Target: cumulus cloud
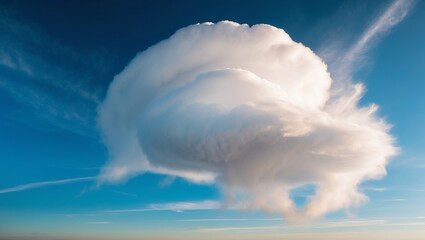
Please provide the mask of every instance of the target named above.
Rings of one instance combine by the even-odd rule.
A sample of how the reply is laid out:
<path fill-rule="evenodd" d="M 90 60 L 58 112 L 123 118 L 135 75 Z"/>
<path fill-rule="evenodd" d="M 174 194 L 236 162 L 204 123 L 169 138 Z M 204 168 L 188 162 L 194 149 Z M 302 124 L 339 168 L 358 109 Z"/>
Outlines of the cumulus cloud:
<path fill-rule="evenodd" d="M 356 92 L 330 99 L 332 80 L 325 64 L 314 52 L 300 43 L 295 43 L 284 30 L 265 24 L 251 26 L 225 21 L 214 24 L 210 23 L 192 25 L 179 30 L 169 38 L 138 54 L 131 62 L 111 83 L 106 98 L 99 109 L 99 122 L 111 159 L 103 171 L 101 182 L 116 182 L 146 171 L 182 177 L 192 182 L 220 184 L 227 201 L 224 206 L 234 206 L 282 213 L 286 219 L 297 221 L 319 217 L 326 213 L 358 204 L 367 198 L 358 190 L 358 186 L 363 180 L 380 178 L 385 175 L 385 166 L 388 160 L 396 151 L 386 123 L 375 115 L 376 106 L 359 107 L 358 102 L 362 95 L 362 85 L 355 85 Z M 306 185 L 314 185 L 317 189 L 303 208 L 296 207 L 290 191 Z"/>

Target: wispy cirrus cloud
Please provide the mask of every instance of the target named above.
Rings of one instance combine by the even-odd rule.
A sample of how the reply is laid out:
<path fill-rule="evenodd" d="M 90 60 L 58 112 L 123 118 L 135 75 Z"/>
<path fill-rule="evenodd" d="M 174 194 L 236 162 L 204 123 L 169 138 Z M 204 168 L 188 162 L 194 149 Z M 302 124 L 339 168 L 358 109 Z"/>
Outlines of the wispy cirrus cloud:
<path fill-rule="evenodd" d="M 0 194 L 10 193 L 12 192 L 16 192 L 37 188 L 51 186 L 57 185 L 61 185 L 74 183 L 92 181 L 96 179 L 98 177 L 94 176 L 90 176 L 92 177 L 71 178 L 67 179 L 63 179 L 51 181 L 46 181 L 30 183 L 17 186 L 3 189 L 0 189 Z"/>
<path fill-rule="evenodd" d="M 96 108 L 104 92 L 104 87 L 96 83 L 97 78 L 108 75 L 109 68 L 105 66 L 110 64 L 105 52 L 94 50 L 83 52 L 65 44 L 46 33 L 37 25 L 18 18 L 13 9 L 0 5 L 0 61 L 0 90 L 8 95 L 12 101 L 18 102 L 22 107 L 30 109 L 24 113 L 13 111 L 7 116 L 13 121 L 20 122 L 36 128 L 40 127 L 39 121 L 85 136 L 97 135 L 93 127 Z"/>
<path fill-rule="evenodd" d="M 334 87 L 340 87 L 341 84 L 350 84 L 352 80 L 352 75 L 364 65 L 364 63 L 367 59 L 367 52 L 387 33 L 404 19 L 415 4 L 415 0 L 394 0 L 383 10 L 381 15 L 377 16 L 360 36 L 348 49 L 335 47 L 338 44 L 329 44 L 319 51 L 319 55 L 324 58 L 330 67 L 330 70 L 333 77 L 337 82 Z"/>

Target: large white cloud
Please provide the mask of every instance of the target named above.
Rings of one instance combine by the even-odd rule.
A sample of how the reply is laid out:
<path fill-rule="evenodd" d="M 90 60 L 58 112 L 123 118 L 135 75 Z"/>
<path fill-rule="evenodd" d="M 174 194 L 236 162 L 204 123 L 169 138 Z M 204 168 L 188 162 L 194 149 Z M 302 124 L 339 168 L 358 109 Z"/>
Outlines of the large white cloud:
<path fill-rule="evenodd" d="M 208 23 L 192 25 L 179 30 L 172 36 L 137 55 L 131 62 L 111 83 L 107 96 L 99 110 L 99 124 L 112 158 L 102 172 L 103 181 L 118 181 L 146 171 L 179 176 L 195 182 L 217 183 L 221 186 L 226 197 L 233 204 L 250 208 L 281 212 L 289 219 L 301 220 L 318 217 L 329 212 L 360 203 L 365 197 L 357 188 L 363 180 L 378 178 L 385 175 L 385 166 L 389 158 L 396 152 L 386 124 L 374 115 L 376 106 L 360 108 L 357 104 L 362 92 L 360 84 L 354 87 L 355 91 L 346 91 L 336 99 L 330 89 L 332 82 L 325 63 L 308 48 L 294 41 L 282 30 L 269 25 L 250 26 L 224 21 L 216 24 Z M 290 190 L 312 183 L 317 187 L 315 193 L 303 209 L 298 209 L 290 196 Z"/>

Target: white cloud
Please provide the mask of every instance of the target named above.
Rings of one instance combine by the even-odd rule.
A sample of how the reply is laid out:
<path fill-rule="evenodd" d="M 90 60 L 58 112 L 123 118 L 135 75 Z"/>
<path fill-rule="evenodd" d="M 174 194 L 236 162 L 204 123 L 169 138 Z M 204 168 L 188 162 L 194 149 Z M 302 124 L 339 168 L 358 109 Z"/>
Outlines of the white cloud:
<path fill-rule="evenodd" d="M 232 22 L 225 21 L 215 24 L 209 23 L 193 25 L 179 30 L 174 35 L 139 54 L 111 83 L 107 96 L 99 110 L 99 123 L 111 156 L 109 164 L 105 167 L 101 181 L 116 182 L 147 171 L 183 177 L 193 182 L 216 183 L 220 185 L 227 200 L 224 205 L 282 213 L 286 219 L 297 221 L 319 217 L 329 212 L 356 205 L 367 199 L 357 187 L 363 180 L 380 178 L 386 174 L 385 165 L 396 152 L 387 124 L 375 115 L 377 107 L 373 105 L 361 108 L 357 104 L 363 93 L 362 85 L 356 85 L 354 93 L 341 95 L 330 102 L 332 80 L 323 61 L 308 48 L 299 43 L 294 42 L 284 30 L 267 25 L 242 25 Z M 316 190 L 303 209 L 299 209 L 291 198 L 290 191 L 309 184 L 316 186 Z"/>

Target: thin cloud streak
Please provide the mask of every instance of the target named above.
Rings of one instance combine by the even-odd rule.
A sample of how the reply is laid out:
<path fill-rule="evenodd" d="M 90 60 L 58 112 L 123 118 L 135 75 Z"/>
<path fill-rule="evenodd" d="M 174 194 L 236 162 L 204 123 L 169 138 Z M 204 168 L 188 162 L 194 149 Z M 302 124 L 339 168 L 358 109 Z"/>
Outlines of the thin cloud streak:
<path fill-rule="evenodd" d="M 116 210 L 110 210 L 104 212 L 111 213 L 122 213 L 137 212 L 160 211 L 174 211 L 178 212 L 182 211 L 201 210 L 212 210 L 219 209 L 221 205 L 218 201 L 217 201 L 205 200 L 207 201 L 193 202 L 178 202 L 174 203 L 156 204 L 152 204 L 150 205 L 146 208 L 128 209 Z"/>
<path fill-rule="evenodd" d="M 408 199 L 400 198 L 397 198 L 393 199 L 388 199 L 380 200 L 383 202 L 400 202 L 405 201 Z"/>
<path fill-rule="evenodd" d="M 368 191 L 382 192 L 387 191 L 387 189 L 382 187 L 364 187 L 363 190 Z"/>
<path fill-rule="evenodd" d="M 263 230 L 275 230 L 288 228 L 285 226 L 260 226 L 258 227 L 232 227 L 214 228 L 202 228 L 197 230 L 197 231 L 207 233 L 217 232 L 234 231 L 244 231 Z"/>
<path fill-rule="evenodd" d="M 92 176 L 90 177 L 85 177 L 77 178 L 65 179 L 50 181 L 38 182 L 21 185 L 9 188 L 2 189 L 0 190 L 0 194 L 22 191 L 37 188 L 55 185 L 61 185 L 74 183 L 81 182 L 89 181 L 97 179 L 97 177 L 96 176 Z"/>
<path fill-rule="evenodd" d="M 224 218 L 208 219 L 204 219 L 200 218 L 202 219 L 188 219 L 176 220 L 179 222 L 217 222 L 238 221 L 282 221 L 285 219 L 281 218 Z"/>
<path fill-rule="evenodd" d="M 114 193 L 120 195 L 132 197 L 138 197 L 138 195 L 136 194 L 130 193 L 119 191 L 111 191 Z"/>
<path fill-rule="evenodd" d="M 99 221 L 95 222 L 88 222 L 85 224 L 94 225 L 101 225 L 110 224 L 113 222 L 102 221 Z"/>
<path fill-rule="evenodd" d="M 288 225 L 270 226 L 261 226 L 239 227 L 233 227 L 211 228 L 205 228 L 197 229 L 196 231 L 204 232 L 208 233 L 209 232 L 216 232 L 239 231 L 250 231 L 269 230 L 267 231 L 273 230 L 296 229 L 325 229 L 357 227 L 364 227 L 380 225 L 385 225 L 388 223 L 386 220 L 382 220 L 378 219 L 379 220 L 363 220 L 337 221 L 325 222 L 316 224 L 304 225 L 292 226 Z"/>

